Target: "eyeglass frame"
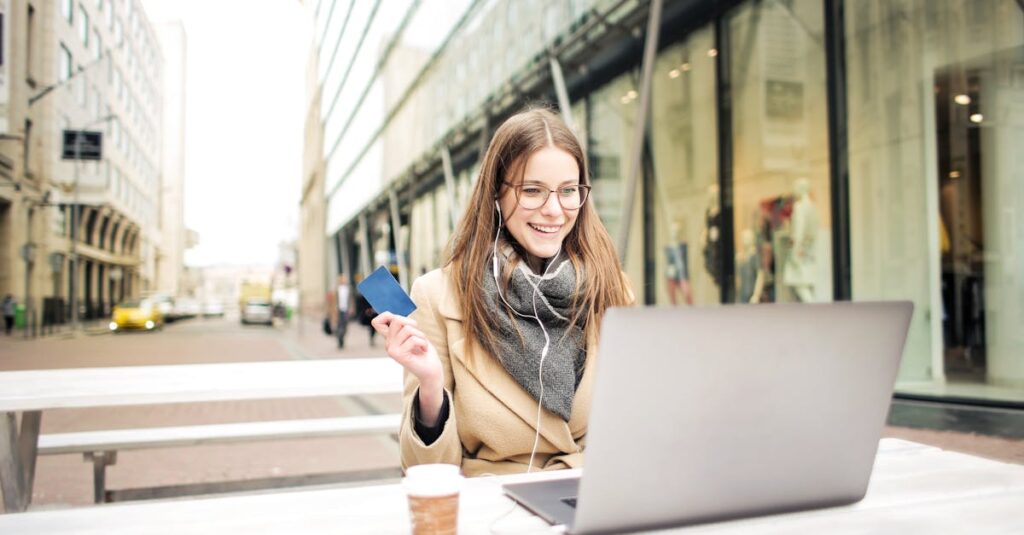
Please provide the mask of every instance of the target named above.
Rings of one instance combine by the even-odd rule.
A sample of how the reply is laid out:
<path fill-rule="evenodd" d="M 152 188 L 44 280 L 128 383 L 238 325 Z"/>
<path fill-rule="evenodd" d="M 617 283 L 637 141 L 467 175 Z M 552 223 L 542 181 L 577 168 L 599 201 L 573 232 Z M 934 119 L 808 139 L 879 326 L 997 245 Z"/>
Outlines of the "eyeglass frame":
<path fill-rule="evenodd" d="M 521 188 L 526 187 L 526 183 L 514 184 L 502 180 L 503 184 L 513 190 L 516 197 L 517 205 L 528 210 L 534 210 L 542 208 L 550 198 L 550 194 L 556 192 L 558 189 L 550 189 L 542 184 L 536 183 L 529 184 L 530 187 L 536 187 L 546 190 L 547 192 L 543 201 L 540 205 L 534 208 L 529 208 L 522 205 L 521 196 Z M 563 205 L 560 197 L 556 196 L 559 205 L 563 210 L 570 211 L 580 210 L 589 198 L 592 188 L 590 184 L 566 184 L 579 188 L 584 192 L 583 199 L 577 207 L 573 208 L 567 208 Z M 558 187 L 565 187 L 565 185 Z"/>

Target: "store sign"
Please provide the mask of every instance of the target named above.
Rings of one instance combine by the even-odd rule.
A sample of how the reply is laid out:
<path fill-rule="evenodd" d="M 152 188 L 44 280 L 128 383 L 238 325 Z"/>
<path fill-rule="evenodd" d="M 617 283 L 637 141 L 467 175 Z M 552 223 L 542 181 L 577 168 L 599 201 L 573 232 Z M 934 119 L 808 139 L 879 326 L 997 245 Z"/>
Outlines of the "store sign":
<path fill-rule="evenodd" d="M 95 160 L 102 160 L 102 132 L 67 130 L 63 130 L 63 142 L 62 159 Z"/>

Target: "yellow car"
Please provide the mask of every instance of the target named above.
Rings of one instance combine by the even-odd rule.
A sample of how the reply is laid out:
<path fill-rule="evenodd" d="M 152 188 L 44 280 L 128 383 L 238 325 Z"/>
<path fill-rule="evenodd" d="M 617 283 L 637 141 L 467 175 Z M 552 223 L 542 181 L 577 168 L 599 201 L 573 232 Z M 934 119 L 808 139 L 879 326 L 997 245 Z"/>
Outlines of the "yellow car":
<path fill-rule="evenodd" d="M 140 300 L 128 300 L 114 307 L 109 328 L 112 332 L 116 332 L 131 329 L 141 329 L 149 331 L 163 327 L 164 318 L 156 303 L 147 299 Z"/>

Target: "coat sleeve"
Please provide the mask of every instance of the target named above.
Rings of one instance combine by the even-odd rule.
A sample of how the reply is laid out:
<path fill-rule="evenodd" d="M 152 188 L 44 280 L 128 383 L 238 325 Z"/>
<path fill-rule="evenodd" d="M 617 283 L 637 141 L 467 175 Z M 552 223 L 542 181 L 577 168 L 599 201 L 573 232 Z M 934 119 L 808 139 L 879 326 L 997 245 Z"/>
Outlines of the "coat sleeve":
<path fill-rule="evenodd" d="M 443 291 L 447 291 L 443 283 L 443 275 L 439 270 L 419 278 L 413 284 L 411 296 L 418 309 L 411 316 L 436 350 L 442 364 L 444 376 L 444 388 L 449 407 L 448 416 L 441 433 L 431 445 L 426 445 L 417 434 L 414 427 L 413 400 L 418 394 L 419 380 L 406 370 L 404 377 L 403 412 L 400 434 L 401 464 L 404 470 L 412 465 L 432 463 L 454 464 L 461 466 L 463 450 L 458 433 L 455 401 L 453 395 L 455 387 L 449 355 L 446 329 L 443 316 L 438 313 L 438 304 Z"/>

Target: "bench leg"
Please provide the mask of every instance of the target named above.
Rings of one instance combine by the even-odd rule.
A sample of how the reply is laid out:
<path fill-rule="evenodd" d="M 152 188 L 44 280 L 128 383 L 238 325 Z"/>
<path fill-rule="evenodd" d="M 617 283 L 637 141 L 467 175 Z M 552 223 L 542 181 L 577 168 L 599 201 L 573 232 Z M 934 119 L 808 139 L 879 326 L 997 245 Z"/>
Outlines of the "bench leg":
<path fill-rule="evenodd" d="M 27 411 L 22 414 L 21 429 L 19 436 L 19 449 L 22 463 L 23 489 L 27 497 L 26 505 L 30 502 L 34 487 L 34 479 L 37 457 L 37 447 L 41 424 L 41 411 Z"/>
<path fill-rule="evenodd" d="M 0 486 L 2 490 L 5 510 L 9 512 L 18 512 L 25 511 L 31 501 L 36 457 L 36 449 L 41 417 L 40 411 L 26 411 L 22 416 L 20 433 L 18 429 L 16 412 L 0 413 Z"/>
<path fill-rule="evenodd" d="M 117 451 L 101 451 L 99 452 L 88 452 L 83 454 L 84 460 L 93 462 L 94 490 L 94 503 L 98 504 L 107 502 L 106 495 L 105 481 L 106 469 L 107 466 L 116 464 Z"/>

